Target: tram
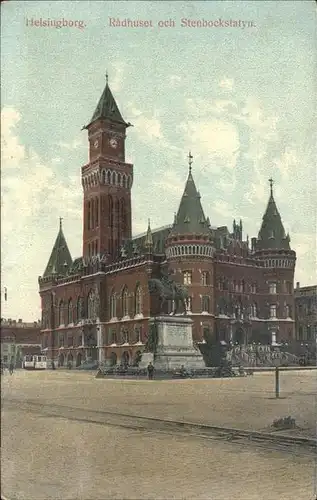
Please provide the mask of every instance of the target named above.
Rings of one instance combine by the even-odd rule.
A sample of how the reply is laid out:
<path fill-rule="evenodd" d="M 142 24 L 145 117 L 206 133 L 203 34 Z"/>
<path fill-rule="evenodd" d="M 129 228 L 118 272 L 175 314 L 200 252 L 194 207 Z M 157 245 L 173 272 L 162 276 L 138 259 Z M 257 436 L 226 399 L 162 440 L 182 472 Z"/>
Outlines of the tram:
<path fill-rule="evenodd" d="M 25 355 L 23 359 L 23 368 L 27 370 L 45 370 L 47 367 L 47 360 L 46 356 L 40 355 Z"/>

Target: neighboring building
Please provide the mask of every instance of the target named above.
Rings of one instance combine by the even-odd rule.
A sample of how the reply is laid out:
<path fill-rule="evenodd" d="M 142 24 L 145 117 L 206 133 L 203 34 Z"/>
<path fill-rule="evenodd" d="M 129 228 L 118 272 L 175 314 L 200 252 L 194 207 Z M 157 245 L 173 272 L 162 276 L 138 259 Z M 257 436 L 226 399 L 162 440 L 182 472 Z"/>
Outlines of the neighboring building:
<path fill-rule="evenodd" d="M 304 344 L 315 344 L 317 335 L 317 285 L 312 286 L 300 287 L 300 283 L 297 282 L 295 292 L 295 314 L 296 336 L 297 341 Z"/>
<path fill-rule="evenodd" d="M 148 229 L 143 235 L 132 237 L 131 191 L 133 180 L 133 165 L 125 162 L 125 147 L 126 131 L 130 124 L 124 121 L 107 83 L 90 123 L 85 127 L 88 132 L 89 162 L 81 168 L 84 204 L 83 215 L 83 256 L 72 260 L 63 232 L 61 221 L 58 235 L 45 271 L 39 282 L 42 305 L 42 346 L 48 349 L 48 356 L 63 365 L 70 360 L 77 365 L 89 358 L 110 363 L 133 362 L 144 348 L 147 339 L 149 318 L 158 313 L 157 299 L 148 293 L 148 279 L 158 277 L 167 269 L 173 273 L 174 279 L 185 284 L 190 292 L 186 311 L 193 320 L 193 340 L 198 344 L 208 339 L 214 342 L 221 340 L 243 343 L 257 342 L 266 343 L 289 342 L 295 338 L 293 284 L 296 254 L 290 247 L 290 237 L 285 232 L 273 195 L 273 181 L 270 180 L 269 200 L 257 238 L 252 238 L 250 247 L 248 238 L 243 237 L 242 221 L 233 222 L 233 228 L 211 226 L 209 219 L 204 213 L 192 173 L 192 156 L 189 154 L 189 171 L 184 191 L 174 223 L 155 230 Z M 155 203 L 160 211 L 159 196 Z"/>
<path fill-rule="evenodd" d="M 38 322 L 27 323 L 22 321 L 22 319 L 17 320 L 8 319 L 8 320 L 1 318 L 1 358 L 6 364 L 13 358 L 16 365 L 20 367 L 24 355 L 29 354 L 41 354 L 41 342 L 40 344 L 41 337 L 40 333 L 41 327 L 40 321 Z"/>

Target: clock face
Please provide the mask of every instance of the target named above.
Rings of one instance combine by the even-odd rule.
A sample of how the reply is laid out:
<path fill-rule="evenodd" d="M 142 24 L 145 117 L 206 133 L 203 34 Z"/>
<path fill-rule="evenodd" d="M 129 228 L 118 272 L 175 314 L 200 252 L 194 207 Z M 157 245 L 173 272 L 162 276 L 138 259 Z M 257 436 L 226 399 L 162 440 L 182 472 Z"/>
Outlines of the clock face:
<path fill-rule="evenodd" d="M 97 139 L 94 143 L 94 147 L 97 148 L 98 148 L 99 144 L 99 142 Z"/>
<path fill-rule="evenodd" d="M 113 148 L 117 148 L 118 144 L 117 140 L 115 138 L 111 138 L 109 142 L 111 147 Z"/>

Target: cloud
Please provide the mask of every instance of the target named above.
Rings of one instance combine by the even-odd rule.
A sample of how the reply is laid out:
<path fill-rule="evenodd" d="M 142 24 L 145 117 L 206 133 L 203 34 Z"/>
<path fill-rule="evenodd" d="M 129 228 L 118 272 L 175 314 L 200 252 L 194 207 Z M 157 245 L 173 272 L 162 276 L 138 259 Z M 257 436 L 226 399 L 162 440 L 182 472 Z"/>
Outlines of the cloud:
<path fill-rule="evenodd" d="M 62 148 L 69 150 L 73 150 L 84 146 L 83 140 L 81 139 L 75 139 L 69 143 L 61 142 L 60 142 L 56 144 Z"/>
<path fill-rule="evenodd" d="M 199 157 L 204 159 L 206 163 L 205 168 L 208 168 L 208 162 L 212 167 L 218 165 L 219 168 L 228 168 L 230 169 L 235 167 L 240 144 L 237 129 L 234 124 L 217 118 L 213 118 L 207 121 L 192 121 L 180 123 L 179 130 L 183 132 L 184 140 L 195 156 L 195 151 L 199 152 Z"/>
<path fill-rule="evenodd" d="M 168 77 L 168 81 L 169 83 L 172 87 L 176 87 L 182 80 L 180 76 L 176 75 L 171 75 Z"/>
<path fill-rule="evenodd" d="M 155 140 L 159 139 L 163 139 L 163 136 L 161 128 L 161 123 L 158 117 L 158 111 L 155 111 L 153 116 L 149 116 L 140 110 L 131 102 L 129 105 L 129 111 L 133 117 L 133 124 L 138 138 L 142 141 Z"/>
<path fill-rule="evenodd" d="M 219 83 L 219 87 L 223 90 L 228 91 L 232 91 L 234 84 L 234 80 L 235 79 L 231 78 L 224 77 Z"/>
<path fill-rule="evenodd" d="M 121 61 L 117 61 L 112 64 L 112 66 L 114 70 L 114 75 L 112 74 L 109 75 L 109 84 L 114 92 L 119 92 L 122 90 L 123 86 L 123 82 L 127 67 L 128 67 L 127 63 Z"/>
<path fill-rule="evenodd" d="M 66 238 L 74 245 L 69 249 L 80 248 L 81 214 L 82 204 L 79 179 L 77 175 L 68 174 L 69 169 L 63 168 L 62 173 L 58 174 L 56 166 L 51 163 L 47 163 L 31 148 L 26 152 L 26 147 L 22 145 L 16 132 L 16 128 L 23 118 L 18 111 L 11 108 L 3 108 L 1 116 L 2 127 L 1 131 L 2 153 L 2 209 L 1 213 L 2 223 L 2 282 L 8 289 L 8 302 L 3 304 L 2 316 L 15 317 L 14 312 L 19 311 L 18 315 L 27 320 L 38 319 L 40 314 L 37 277 L 43 273 L 58 231 L 58 217 L 64 214 Z"/>

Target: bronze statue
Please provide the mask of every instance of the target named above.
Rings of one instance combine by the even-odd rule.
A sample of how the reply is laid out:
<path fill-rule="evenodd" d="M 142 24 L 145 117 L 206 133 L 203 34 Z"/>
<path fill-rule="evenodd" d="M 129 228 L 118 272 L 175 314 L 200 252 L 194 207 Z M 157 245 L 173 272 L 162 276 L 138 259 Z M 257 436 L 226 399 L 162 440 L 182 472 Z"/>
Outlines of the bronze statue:
<path fill-rule="evenodd" d="M 149 290 L 150 294 L 157 294 L 159 298 L 160 302 L 160 312 L 164 313 L 164 308 L 167 301 L 169 300 L 173 301 L 174 307 L 172 313 L 174 316 L 179 311 L 179 307 L 181 303 L 183 311 L 186 315 L 187 309 L 186 299 L 188 298 L 188 293 L 187 288 L 173 280 L 170 273 L 163 273 L 160 279 L 154 278 L 148 280 Z"/>

